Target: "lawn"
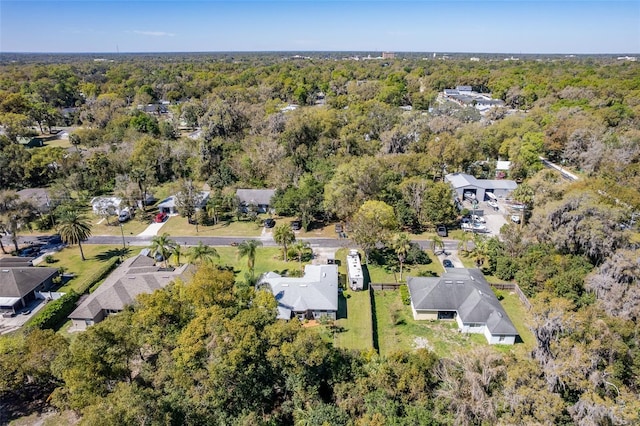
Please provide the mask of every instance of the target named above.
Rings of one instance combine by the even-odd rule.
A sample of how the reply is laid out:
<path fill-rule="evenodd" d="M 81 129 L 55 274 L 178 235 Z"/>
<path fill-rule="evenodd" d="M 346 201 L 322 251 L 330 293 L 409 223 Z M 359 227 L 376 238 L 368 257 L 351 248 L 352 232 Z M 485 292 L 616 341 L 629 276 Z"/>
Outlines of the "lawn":
<path fill-rule="evenodd" d="M 167 233 L 178 236 L 228 236 L 251 237 L 257 238 L 261 235 L 263 227 L 261 224 L 254 221 L 239 221 L 233 220 L 220 222 L 213 226 L 208 226 L 198 225 L 198 232 L 196 232 L 196 226 L 188 223 L 187 218 L 180 216 L 172 216 L 167 221 L 159 233 Z"/>
<path fill-rule="evenodd" d="M 338 314 L 339 318 L 335 323 L 338 331 L 335 334 L 334 344 L 338 347 L 360 351 L 365 351 L 373 349 L 372 342 L 372 322 L 371 307 L 369 291 L 363 291 L 355 292 L 347 289 L 344 293 L 344 297 L 340 297 L 339 304 L 341 308 L 345 307 L 347 309 L 340 309 Z"/>
<path fill-rule="evenodd" d="M 535 343 L 535 339 L 532 333 L 526 324 L 530 319 L 529 313 L 515 292 L 510 292 L 506 290 L 499 291 L 493 290 L 498 294 L 502 295 L 504 297 L 501 303 L 507 314 L 516 328 L 523 342 L 521 345 L 515 345 L 522 347 L 527 351 L 533 350 Z"/>
<path fill-rule="evenodd" d="M 131 236 L 135 236 L 144 231 L 149 224 L 148 222 L 143 222 L 136 219 L 129 220 L 126 222 L 122 223 L 122 231 L 116 215 L 109 218 L 109 223 L 101 217 L 92 214 L 91 218 L 92 226 L 91 233 L 96 236 L 100 235 L 119 236 L 123 234 L 125 238 Z"/>
<path fill-rule="evenodd" d="M 456 323 L 452 321 L 414 321 L 410 307 L 402 304 L 399 291 L 374 291 L 374 307 L 375 335 L 380 354 L 386 356 L 396 351 L 403 350 L 407 351 L 421 347 L 427 348 L 444 357 L 450 357 L 452 353 L 462 350 L 468 350 L 471 346 L 486 345 L 486 340 L 483 335 L 475 334 L 462 334 L 458 332 Z"/>
<path fill-rule="evenodd" d="M 101 268 L 104 268 L 109 260 L 120 255 L 122 247 L 118 245 L 83 245 L 86 261 L 82 261 L 80 255 L 80 251 L 77 245 L 74 245 L 54 254 L 55 263 L 43 265 L 59 268 L 63 266 L 65 273 L 74 274 L 74 277 L 65 285 L 58 290 L 62 293 L 72 289 L 76 290 L 84 288 L 88 280 L 92 279 Z M 129 250 L 127 256 L 137 254 L 139 250 Z"/>
<path fill-rule="evenodd" d="M 260 274 L 271 271 L 283 274 L 290 270 L 300 269 L 300 264 L 296 261 L 283 262 L 281 254 L 281 249 L 276 247 L 258 247 L 255 263 L 255 275 L 257 278 Z M 226 265 L 233 266 L 239 279 L 243 279 L 245 273 L 249 271 L 246 258 L 237 259 L 237 247 L 215 247 L 221 258 L 216 262 L 221 265 Z M 301 265 L 304 267 L 305 263 Z"/>

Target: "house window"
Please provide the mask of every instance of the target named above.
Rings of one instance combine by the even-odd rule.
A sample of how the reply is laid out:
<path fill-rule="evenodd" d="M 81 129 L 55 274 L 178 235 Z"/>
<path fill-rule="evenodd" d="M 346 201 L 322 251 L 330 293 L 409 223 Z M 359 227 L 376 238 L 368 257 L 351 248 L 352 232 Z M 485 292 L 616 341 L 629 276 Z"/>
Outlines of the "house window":
<path fill-rule="evenodd" d="M 502 335 L 500 336 L 499 337 L 499 342 L 503 342 L 505 341 L 505 337 L 506 336 Z"/>

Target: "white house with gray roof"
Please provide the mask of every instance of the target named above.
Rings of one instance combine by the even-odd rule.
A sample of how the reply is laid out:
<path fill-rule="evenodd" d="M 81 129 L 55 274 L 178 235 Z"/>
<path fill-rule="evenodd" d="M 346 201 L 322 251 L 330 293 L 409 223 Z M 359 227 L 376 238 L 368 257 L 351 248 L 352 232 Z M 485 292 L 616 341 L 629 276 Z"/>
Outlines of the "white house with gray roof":
<path fill-rule="evenodd" d="M 256 207 L 258 213 L 266 213 L 270 211 L 271 207 L 271 200 L 275 193 L 275 189 L 237 189 L 236 194 L 245 212 L 248 206 L 252 205 Z"/>
<path fill-rule="evenodd" d="M 464 199 L 464 193 L 472 193 L 478 201 L 484 201 L 492 198 L 485 194 L 490 193 L 497 198 L 507 198 L 511 192 L 517 188 L 517 184 L 514 180 L 500 179 L 493 180 L 485 179 L 478 179 L 471 175 L 463 173 L 453 173 L 445 175 L 445 181 L 449 183 L 460 199 Z"/>
<path fill-rule="evenodd" d="M 267 288 L 271 290 L 278 304 L 278 318 L 288 320 L 297 316 L 300 320 L 309 319 L 318 319 L 325 317 L 335 320 L 337 316 L 338 306 L 338 265 L 306 265 L 304 277 L 284 277 L 274 272 L 270 272 L 262 276 L 256 285 L 260 288 Z"/>
<path fill-rule="evenodd" d="M 90 325 L 100 322 L 108 315 L 122 311 L 124 307 L 133 303 L 139 294 L 150 293 L 165 287 L 176 279 L 188 280 L 193 272 L 193 265 L 186 264 L 178 268 L 164 268 L 155 265 L 155 260 L 145 255 L 141 254 L 126 260 L 107 277 L 102 285 L 85 299 L 80 304 L 69 316 L 72 321 L 74 330 L 84 330 Z"/>
<path fill-rule="evenodd" d="M 514 326 L 479 269 L 449 268 L 442 277 L 407 277 L 407 283 L 411 298 L 411 303 L 414 319 L 419 320 L 455 320 L 461 332 L 483 334 L 490 344 L 514 344 L 518 334 Z"/>

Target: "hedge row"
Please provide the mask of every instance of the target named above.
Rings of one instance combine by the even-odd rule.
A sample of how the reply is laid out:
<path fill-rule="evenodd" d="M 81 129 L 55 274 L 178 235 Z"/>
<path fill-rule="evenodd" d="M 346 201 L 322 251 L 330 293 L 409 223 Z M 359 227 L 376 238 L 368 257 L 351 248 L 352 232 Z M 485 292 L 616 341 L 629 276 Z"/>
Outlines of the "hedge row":
<path fill-rule="evenodd" d="M 408 287 L 406 284 L 402 284 L 399 288 L 401 297 L 403 304 L 408 305 L 410 305 L 411 301 L 409 292 Z"/>
<path fill-rule="evenodd" d="M 33 317 L 26 325 L 27 330 L 30 329 L 46 329 L 55 328 L 60 323 L 65 320 L 68 315 L 72 312 L 80 296 L 81 295 L 72 290 L 57 299 L 50 302 Z"/>

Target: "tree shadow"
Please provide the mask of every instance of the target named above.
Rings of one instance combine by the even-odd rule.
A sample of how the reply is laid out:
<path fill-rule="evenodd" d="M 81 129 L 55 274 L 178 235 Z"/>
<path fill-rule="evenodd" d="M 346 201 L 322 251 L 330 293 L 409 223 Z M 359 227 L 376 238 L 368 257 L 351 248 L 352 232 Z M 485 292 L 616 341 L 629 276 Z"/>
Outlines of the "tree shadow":
<path fill-rule="evenodd" d="M 338 308 L 337 315 L 336 319 L 344 319 L 348 318 L 348 310 L 347 299 L 343 293 L 339 293 L 338 298 Z"/>
<path fill-rule="evenodd" d="M 132 249 L 128 248 L 123 248 L 111 249 L 100 253 L 95 256 L 96 259 L 101 262 L 105 262 L 115 257 L 123 257 L 129 255 Z"/>
<path fill-rule="evenodd" d="M 362 264 L 363 282 L 363 291 L 368 291 L 369 289 L 369 285 L 371 281 L 370 275 L 368 270 L 368 266 L 366 264 Z"/>
<path fill-rule="evenodd" d="M 372 341 L 374 349 L 379 353 L 379 341 L 377 321 L 376 306 L 374 294 L 373 290 L 369 290 L 371 308 L 372 328 Z"/>

